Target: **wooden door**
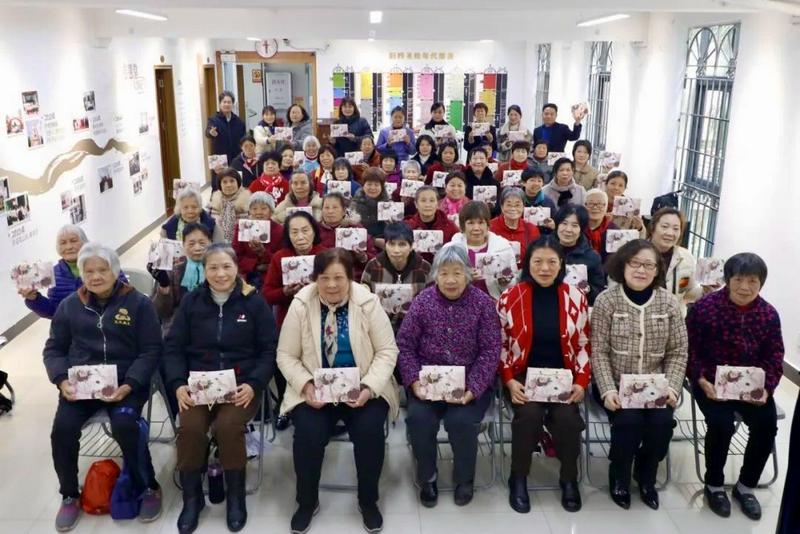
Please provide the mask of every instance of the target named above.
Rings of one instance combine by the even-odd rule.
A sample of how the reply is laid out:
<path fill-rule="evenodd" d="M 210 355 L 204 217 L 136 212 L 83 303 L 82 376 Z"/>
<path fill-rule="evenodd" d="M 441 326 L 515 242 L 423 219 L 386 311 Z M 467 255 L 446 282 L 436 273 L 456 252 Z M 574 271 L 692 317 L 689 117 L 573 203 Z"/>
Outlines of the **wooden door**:
<path fill-rule="evenodd" d="M 167 214 L 171 214 L 174 208 L 173 187 L 173 180 L 181 178 L 177 134 L 177 125 L 172 66 L 158 66 L 155 70 L 156 89 L 160 146 L 162 167 L 162 174 L 165 209 Z"/>
<path fill-rule="evenodd" d="M 203 76 L 201 93 L 202 117 L 202 123 L 203 129 L 205 129 L 208 119 L 216 114 L 217 110 L 217 95 L 215 67 L 213 64 L 203 65 Z M 207 158 L 211 153 L 211 140 L 204 135 L 204 150 L 203 169 L 206 166 Z"/>

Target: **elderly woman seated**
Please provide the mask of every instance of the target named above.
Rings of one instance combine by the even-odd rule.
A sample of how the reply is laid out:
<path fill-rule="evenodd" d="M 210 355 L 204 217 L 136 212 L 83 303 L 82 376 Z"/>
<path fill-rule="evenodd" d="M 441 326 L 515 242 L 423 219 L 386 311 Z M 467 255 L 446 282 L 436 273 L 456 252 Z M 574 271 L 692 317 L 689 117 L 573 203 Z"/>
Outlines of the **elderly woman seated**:
<path fill-rule="evenodd" d="M 208 430 L 213 421 L 225 479 L 228 528 L 232 531 L 242 530 L 247 520 L 245 498 L 245 471 L 247 459 L 244 434 L 245 426 L 259 410 L 260 400 L 274 371 L 276 338 L 275 323 L 271 310 L 256 290 L 239 278 L 235 253 L 226 243 L 209 246 L 202 259 L 207 279 L 199 288 L 183 298 L 166 340 L 165 361 L 168 388 L 176 393 L 180 409 L 180 426 L 177 439 L 178 467 L 183 491 L 183 509 L 178 519 L 179 532 L 191 532 L 197 527 L 200 510 L 205 506 L 202 486 L 203 468 L 207 462 Z M 189 381 L 192 372 L 233 370 L 236 390 L 225 392 L 231 395 L 227 402 L 212 398 L 210 404 L 199 404 L 197 397 L 190 396 Z"/>
<path fill-rule="evenodd" d="M 33 288 L 21 288 L 17 291 L 25 300 L 25 305 L 40 317 L 48 319 L 52 318 L 60 302 L 83 285 L 77 263 L 78 253 L 82 246 L 89 241 L 82 228 L 71 224 L 60 227 L 56 237 L 56 248 L 60 259 L 54 266 L 55 283 L 48 290 L 46 297 Z M 119 276 L 121 281 L 126 281 L 124 274 L 121 271 Z"/>
<path fill-rule="evenodd" d="M 283 247 L 283 226 L 274 220 L 271 220 L 276 210 L 273 197 L 268 193 L 261 191 L 252 194 L 249 199 L 247 219 L 263 221 L 269 221 L 269 242 L 263 243 L 255 237 L 248 241 L 240 241 L 238 225 L 234 232 L 232 246 L 237 256 L 240 276 L 251 285 L 260 291 L 264 277 L 269 266 L 272 256 Z"/>
<path fill-rule="evenodd" d="M 219 242 L 224 240 L 222 230 L 216 223 L 215 219 L 202 209 L 202 198 L 200 193 L 194 186 L 189 186 L 180 190 L 177 196 L 174 211 L 174 215 L 167 220 L 162 226 L 160 237 L 175 240 L 181 239 L 183 228 L 186 224 L 193 222 L 199 222 L 203 224 L 211 230 L 214 242 Z"/>
<path fill-rule="evenodd" d="M 143 457 L 139 446 L 140 440 L 138 418 L 149 395 L 151 378 L 158 366 L 162 348 L 158 318 L 151 302 L 146 296 L 118 280 L 120 272 L 119 258 L 114 250 L 96 243 L 88 243 L 81 248 L 76 262 L 85 285 L 64 299 L 53 317 L 50 333 L 43 352 L 44 364 L 50 381 L 58 387 L 60 393 L 51 435 L 52 455 L 63 499 L 55 521 L 56 530 L 63 531 L 73 529 L 80 516 L 78 465 L 79 442 L 83 425 L 100 410 L 108 412 L 112 436 L 121 448 L 125 463 L 129 467 L 135 489 L 141 493 L 140 522 L 154 522 L 161 514 L 161 494 L 147 449 Z M 87 386 L 91 374 L 111 371 L 100 391 Z M 111 365 L 111 369 L 73 369 L 77 366 L 94 366 Z"/>
<path fill-rule="evenodd" d="M 454 456 L 455 503 L 461 507 L 472 500 L 477 453 L 479 425 L 491 403 L 494 383 L 500 361 L 501 340 L 500 323 L 491 297 L 471 284 L 472 268 L 465 247 L 448 243 L 435 256 L 431 277 L 435 285 L 424 290 L 414 299 L 398 333 L 399 365 L 403 382 L 408 388 L 408 415 L 406 421 L 413 452 L 417 465 L 417 480 L 421 488 L 420 501 L 426 507 L 436 506 L 438 499 L 437 476 L 437 435 L 442 419 L 448 433 Z M 455 388 L 441 400 L 433 400 L 419 378 L 424 366 L 455 366 L 454 372 L 463 370 L 464 384 Z"/>
<path fill-rule="evenodd" d="M 314 261 L 313 282 L 295 294 L 281 331 L 277 362 L 288 383 L 281 410 L 283 414 L 291 412 L 295 428 L 293 447 L 297 509 L 291 520 L 291 532 L 306 532 L 319 507 L 318 492 L 324 452 L 338 421 L 343 421 L 353 443 L 358 482 L 358 504 L 367 532 L 379 532 L 384 522 L 377 505 L 379 481 L 383 464 L 385 447 L 384 428 L 388 413 L 396 418 L 399 404 L 396 385 L 392 377 L 397 357 L 397 350 L 391 324 L 377 296 L 353 279 L 352 254 L 337 248 L 318 253 Z M 353 374 L 348 382 L 336 382 L 348 386 L 346 398 L 321 395 L 336 370 Z M 319 376 L 326 369 L 332 372 Z"/>

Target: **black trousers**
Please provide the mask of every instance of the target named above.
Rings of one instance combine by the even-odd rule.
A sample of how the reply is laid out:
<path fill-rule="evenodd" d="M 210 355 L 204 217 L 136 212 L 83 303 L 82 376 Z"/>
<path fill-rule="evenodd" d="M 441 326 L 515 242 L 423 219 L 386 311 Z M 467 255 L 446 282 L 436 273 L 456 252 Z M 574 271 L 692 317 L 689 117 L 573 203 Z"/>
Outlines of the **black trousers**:
<path fill-rule="evenodd" d="M 778 526 L 775 534 L 790 534 L 800 532 L 800 507 L 796 505 L 800 500 L 800 393 L 795 404 L 791 433 L 788 462 Z"/>
<path fill-rule="evenodd" d="M 52 428 L 51 437 L 52 452 L 55 469 L 58 477 L 62 496 L 76 498 L 80 496 L 78 473 L 79 442 L 82 426 L 101 409 L 108 409 L 112 435 L 121 448 L 125 462 L 130 466 L 135 486 L 142 489 L 149 487 L 154 489 L 158 488 L 148 448 L 146 452 L 145 465 L 140 465 L 138 450 L 139 444 L 139 429 L 136 418 L 126 414 L 115 414 L 114 409 L 118 407 L 130 407 L 140 414 L 147 397 L 147 392 L 133 392 L 119 403 L 107 403 L 100 400 L 83 400 L 70 402 L 60 397 Z M 140 473 L 146 474 L 146 480 L 142 480 Z"/>
<path fill-rule="evenodd" d="M 674 421 L 673 417 L 674 411 L 670 406 L 662 409 L 620 409 L 614 412 L 606 410 L 611 424 L 611 438 L 609 456 L 610 464 L 609 468 L 610 476 L 628 486 L 630 482 L 634 462 L 639 485 L 644 487 L 655 486 L 658 466 L 666 456 L 673 433 Z M 593 396 L 603 406 L 597 388 L 593 387 Z"/>
<path fill-rule="evenodd" d="M 385 399 L 370 399 L 362 408 L 351 408 L 344 404 L 328 404 L 320 409 L 315 409 L 304 403 L 294 408 L 292 414 L 294 429 L 293 455 L 296 478 L 296 500 L 301 507 L 314 507 L 318 501 L 319 485 L 325 449 L 330 440 L 337 422 L 343 420 L 353 444 L 358 483 L 358 502 L 367 505 L 373 505 L 379 500 L 379 482 L 385 455 L 385 444 L 384 427 L 389 407 Z"/>
<path fill-rule="evenodd" d="M 437 472 L 437 439 L 440 423 L 443 419 L 453 453 L 454 468 L 453 477 L 455 485 L 474 482 L 478 447 L 478 436 L 481 422 L 490 404 L 494 393 L 490 388 L 479 398 L 466 405 L 451 404 L 444 402 L 432 402 L 418 399 L 411 389 L 407 389 L 408 400 L 406 424 L 414 456 L 417 463 L 417 478 L 419 482 L 426 482 L 434 478 Z"/>
<path fill-rule="evenodd" d="M 749 435 L 739 479 L 743 485 L 752 488 L 756 487 L 773 448 L 777 429 L 777 414 L 774 400 L 771 395 L 762 407 L 740 401 L 716 401 L 708 399 L 700 387 L 695 385 L 693 392 L 696 400 L 705 417 L 707 428 L 705 439 L 706 484 L 712 486 L 722 486 L 724 482 L 724 467 L 726 463 L 730 443 L 735 431 L 735 415 L 739 414 L 742 421 L 749 428 Z"/>

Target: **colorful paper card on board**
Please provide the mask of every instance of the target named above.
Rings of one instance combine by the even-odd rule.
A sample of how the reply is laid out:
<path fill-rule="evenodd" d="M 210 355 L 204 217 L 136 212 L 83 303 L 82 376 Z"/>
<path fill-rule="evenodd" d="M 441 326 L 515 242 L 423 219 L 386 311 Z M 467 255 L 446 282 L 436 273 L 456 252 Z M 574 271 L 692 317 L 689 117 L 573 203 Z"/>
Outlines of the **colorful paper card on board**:
<path fill-rule="evenodd" d="M 338 98 L 340 99 L 345 97 L 346 96 L 346 92 L 344 88 L 342 88 L 334 87 L 333 92 L 334 98 Z"/>
<path fill-rule="evenodd" d="M 484 89 L 496 89 L 497 85 L 497 75 L 492 73 L 493 74 L 484 74 L 483 79 L 483 85 Z"/>
<path fill-rule="evenodd" d="M 462 129 L 463 125 L 463 101 L 457 100 L 452 100 L 449 105 L 447 109 L 448 115 L 448 122 L 452 125 L 457 129 Z"/>
<path fill-rule="evenodd" d="M 333 87 L 336 88 L 344 88 L 345 86 L 345 80 L 344 73 L 342 72 L 337 72 L 333 74 Z"/>
<path fill-rule="evenodd" d="M 373 95 L 372 77 L 372 73 L 360 73 L 360 93 L 362 99 L 371 99 Z"/>
<path fill-rule="evenodd" d="M 389 86 L 390 90 L 394 87 L 402 88 L 403 82 L 403 73 L 389 73 Z"/>
<path fill-rule="evenodd" d="M 434 86 L 433 84 L 434 80 L 433 74 L 419 74 L 419 98 L 426 100 L 433 100 Z"/>

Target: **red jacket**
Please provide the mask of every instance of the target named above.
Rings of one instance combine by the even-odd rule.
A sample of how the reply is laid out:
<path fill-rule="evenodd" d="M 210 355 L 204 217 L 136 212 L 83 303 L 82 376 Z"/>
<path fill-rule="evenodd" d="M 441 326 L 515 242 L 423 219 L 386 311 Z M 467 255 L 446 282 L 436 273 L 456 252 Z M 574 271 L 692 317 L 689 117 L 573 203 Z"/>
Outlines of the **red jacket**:
<path fill-rule="evenodd" d="M 233 236 L 232 247 L 237 256 L 239 269 L 239 273 L 246 279 L 247 275 L 257 270 L 258 266 L 264 265 L 268 267 L 273 254 L 277 253 L 283 246 L 283 226 L 273 221 L 270 221 L 270 242 L 264 245 L 264 250 L 259 254 L 255 253 L 251 248 L 247 242 L 238 240 L 238 224 L 234 226 L 234 232 Z"/>
<path fill-rule="evenodd" d="M 380 168 L 380 154 L 377 150 L 373 150 L 372 157 L 368 160 L 364 160 L 368 167 Z M 367 169 L 359 165 L 355 165 L 353 168 L 353 172 L 355 176 L 356 181 L 361 185 L 363 185 L 363 173 Z"/>
<path fill-rule="evenodd" d="M 270 176 L 270 175 L 263 174 L 249 185 L 249 191 L 253 193 L 261 191 L 265 191 L 273 197 L 276 206 L 288 195 L 290 188 L 289 184 L 283 176 L 280 174 Z"/>
<path fill-rule="evenodd" d="M 428 168 L 425 181 L 427 185 L 432 185 L 433 175 L 436 172 L 441 172 L 464 171 L 464 166 L 459 163 L 453 163 L 449 168 L 445 168 L 443 163 L 440 161 L 434 161 Z"/>
<path fill-rule="evenodd" d="M 602 223 L 594 230 L 590 229 L 588 225 L 584 231 L 584 235 L 586 236 L 588 241 L 591 246 L 601 257 L 604 261 L 607 255 L 605 243 L 606 239 L 607 230 L 612 229 L 618 229 L 617 225 L 613 223 L 613 218 L 607 214 L 604 218 Z"/>
<path fill-rule="evenodd" d="M 281 262 L 282 258 L 298 256 L 294 250 L 290 248 L 283 248 L 272 256 L 269 267 L 265 275 L 262 286 L 262 295 L 268 303 L 276 307 L 276 322 L 279 329 L 286 316 L 289 307 L 294 297 L 283 294 L 283 282 Z M 314 245 L 307 255 L 315 255 L 327 249 L 321 245 Z"/>
<path fill-rule="evenodd" d="M 520 258 L 524 258 L 525 252 L 529 244 L 537 240 L 541 235 L 538 226 L 520 219 L 517 229 L 509 229 L 502 214 L 490 221 L 489 230 L 494 233 L 510 241 L 517 241 L 520 245 Z"/>
<path fill-rule="evenodd" d="M 325 249 L 335 248 L 335 238 L 336 228 L 346 228 L 350 227 L 357 228 L 363 228 L 363 225 L 352 223 L 346 218 L 336 227 L 331 227 L 320 221 L 319 226 L 321 241 L 321 246 Z M 354 254 L 353 259 L 353 280 L 360 281 L 364 268 L 370 259 L 374 258 L 377 254 L 372 236 L 367 235 L 367 260 L 363 263 L 358 261 Z"/>
<path fill-rule="evenodd" d="M 410 217 L 405 218 L 404 221 L 412 230 L 439 230 L 443 231 L 443 244 L 449 243 L 455 234 L 459 233 L 459 228 L 449 220 L 443 211 L 437 209 L 436 215 L 431 223 L 427 223 L 423 222 L 418 213 Z M 422 253 L 421 256 L 427 261 L 432 262 L 434 254 L 428 253 Z"/>
<path fill-rule="evenodd" d="M 524 170 L 528 168 L 529 164 L 527 160 L 520 163 L 512 159 L 511 161 L 501 163 L 498 165 L 498 169 L 495 174 L 495 178 L 497 181 L 502 183 L 503 177 L 503 172 L 506 170 Z"/>
<path fill-rule="evenodd" d="M 312 186 L 317 193 L 321 196 L 324 196 L 325 192 L 325 185 L 326 181 L 322 181 L 325 174 L 325 172 L 320 165 L 310 176 Z M 330 179 L 333 179 L 333 171 L 330 171 Z"/>
<path fill-rule="evenodd" d="M 504 384 L 527 370 L 528 356 L 533 340 L 533 285 L 529 282 L 521 282 L 502 293 L 497 304 L 502 330 L 501 361 L 499 371 Z M 561 344 L 565 368 L 573 371 L 573 382 L 587 389 L 591 375 L 590 357 L 591 353 L 590 338 L 590 329 L 587 297 L 576 287 L 563 283 L 559 287 L 559 319 L 561 334 Z"/>

